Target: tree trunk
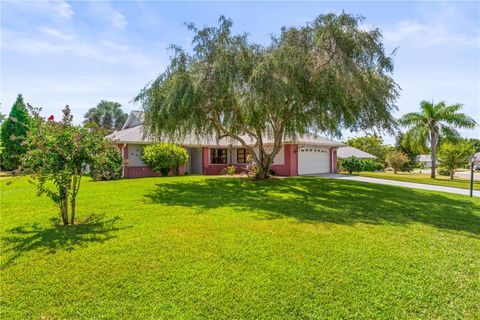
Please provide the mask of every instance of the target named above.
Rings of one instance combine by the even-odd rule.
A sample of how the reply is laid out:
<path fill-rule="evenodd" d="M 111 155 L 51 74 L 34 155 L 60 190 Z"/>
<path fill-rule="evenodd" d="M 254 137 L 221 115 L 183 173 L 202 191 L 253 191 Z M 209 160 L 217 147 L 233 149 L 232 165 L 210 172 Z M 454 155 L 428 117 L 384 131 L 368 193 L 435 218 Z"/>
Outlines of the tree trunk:
<path fill-rule="evenodd" d="M 436 166 L 437 146 L 437 138 L 435 132 L 431 132 L 431 160 L 432 164 L 431 169 L 431 178 L 434 179 L 436 178 Z"/>
<path fill-rule="evenodd" d="M 60 205 L 59 204 L 61 213 L 62 221 L 64 225 L 68 225 L 69 224 L 68 213 L 68 202 L 65 198 L 64 200 L 61 200 Z"/>
<path fill-rule="evenodd" d="M 76 202 L 75 198 L 72 198 L 71 203 L 71 225 L 74 225 L 75 214 Z"/>
<path fill-rule="evenodd" d="M 394 174 L 398 174 L 397 173 L 398 170 L 395 168 L 393 168 L 394 172 Z"/>
<path fill-rule="evenodd" d="M 454 178 L 454 176 L 455 170 L 451 169 L 453 170 L 450 170 L 450 180 L 453 180 Z"/>

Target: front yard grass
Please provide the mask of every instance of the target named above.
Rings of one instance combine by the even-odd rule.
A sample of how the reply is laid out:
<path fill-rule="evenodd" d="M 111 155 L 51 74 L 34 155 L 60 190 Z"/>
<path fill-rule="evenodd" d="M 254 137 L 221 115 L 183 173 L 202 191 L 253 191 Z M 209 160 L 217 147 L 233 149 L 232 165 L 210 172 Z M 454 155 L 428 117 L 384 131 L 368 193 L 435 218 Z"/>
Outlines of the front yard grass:
<path fill-rule="evenodd" d="M 468 189 L 470 188 L 470 180 L 466 179 L 458 178 L 453 179 L 455 180 L 450 180 L 449 177 L 443 176 L 437 174 L 436 179 L 432 179 L 429 174 L 423 174 L 411 172 L 398 172 L 396 175 L 392 172 L 362 172 L 358 175 L 368 177 L 377 178 L 393 180 L 418 183 L 435 185 Z M 480 181 L 474 181 L 474 190 L 480 190 Z"/>
<path fill-rule="evenodd" d="M 59 219 L 53 203 L 44 196 L 36 198 L 34 188 L 24 179 L 10 178 L 0 180 L 1 202 L 1 319 L 73 319 L 246 318 L 278 319 L 293 318 L 346 318 L 379 319 L 410 318 L 439 319 L 480 318 L 480 199 L 376 184 L 311 177 L 269 180 L 256 183 L 245 179 L 205 177 L 170 177 L 97 182 L 85 181 L 79 193 L 77 214 L 79 224 L 74 227 L 57 226 Z"/>

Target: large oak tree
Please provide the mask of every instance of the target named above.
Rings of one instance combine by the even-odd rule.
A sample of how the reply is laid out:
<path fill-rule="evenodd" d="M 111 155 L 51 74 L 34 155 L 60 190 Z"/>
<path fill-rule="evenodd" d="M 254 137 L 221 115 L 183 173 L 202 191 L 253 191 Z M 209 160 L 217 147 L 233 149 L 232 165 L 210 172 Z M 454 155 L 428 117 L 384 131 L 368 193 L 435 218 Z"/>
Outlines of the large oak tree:
<path fill-rule="evenodd" d="M 250 152 L 259 169 L 257 178 L 263 179 L 285 139 L 294 139 L 300 135 L 324 133 L 333 136 L 340 136 L 343 128 L 355 130 L 391 130 L 395 123 L 391 113 L 396 108 L 394 104 L 398 94 L 398 86 L 390 76 L 393 69 L 392 59 L 384 50 L 381 33 L 378 29 L 366 30 L 360 26 L 363 18 L 344 13 L 321 15 L 304 27 L 283 28 L 278 36 L 273 36 L 270 45 L 263 46 L 249 42 L 246 34 L 233 35 L 231 31 L 232 21 L 221 16 L 218 27 L 197 28 L 193 23 L 187 26 L 194 32 L 193 49 L 189 51 L 176 47 L 167 70 L 143 89 L 134 100 L 144 107 L 146 130 L 154 137 L 176 141 L 187 135 L 201 136 L 210 135 L 220 138 L 228 137 L 237 141 Z M 265 149 L 266 141 L 273 144 L 272 148 Z M 250 145 L 247 140 L 254 140 L 255 146 Z"/>

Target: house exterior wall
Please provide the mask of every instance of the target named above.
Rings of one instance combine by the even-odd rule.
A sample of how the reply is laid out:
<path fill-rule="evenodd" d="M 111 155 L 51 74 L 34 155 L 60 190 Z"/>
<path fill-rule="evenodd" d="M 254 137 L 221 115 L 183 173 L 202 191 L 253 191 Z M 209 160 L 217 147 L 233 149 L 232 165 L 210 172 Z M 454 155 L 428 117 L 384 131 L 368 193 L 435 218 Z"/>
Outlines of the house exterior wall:
<path fill-rule="evenodd" d="M 284 145 L 280 151 L 282 154 L 275 157 L 275 162 L 270 168 L 279 175 L 286 176 L 293 176 L 298 175 L 298 164 L 296 150 L 297 152 L 297 146 L 293 144 Z M 220 175 L 227 166 L 234 165 L 237 167 L 237 171 L 241 171 L 246 169 L 247 164 L 210 164 L 210 147 L 203 147 L 202 150 L 203 174 L 206 175 Z"/>
<path fill-rule="evenodd" d="M 277 163 L 272 164 L 271 169 L 281 176 L 298 176 L 298 146 L 295 144 L 285 144 L 282 148 L 280 156 L 276 157 Z M 123 171 L 123 176 L 129 178 L 144 177 L 161 176 L 161 174 L 153 172 L 147 165 L 138 165 L 136 160 L 132 162 L 129 158 L 132 154 L 136 155 L 138 145 L 122 144 L 117 145 L 122 152 L 126 164 Z M 231 164 L 210 164 L 210 147 L 201 147 L 202 167 L 202 171 L 203 175 L 220 175 L 225 168 Z M 331 172 L 337 172 L 337 148 L 332 147 L 330 150 L 330 164 Z M 241 172 L 246 169 L 247 164 L 234 164 L 237 168 L 237 172 Z M 185 166 L 180 168 L 180 175 L 184 175 L 187 168 Z M 236 160 L 236 154 L 232 157 Z"/>

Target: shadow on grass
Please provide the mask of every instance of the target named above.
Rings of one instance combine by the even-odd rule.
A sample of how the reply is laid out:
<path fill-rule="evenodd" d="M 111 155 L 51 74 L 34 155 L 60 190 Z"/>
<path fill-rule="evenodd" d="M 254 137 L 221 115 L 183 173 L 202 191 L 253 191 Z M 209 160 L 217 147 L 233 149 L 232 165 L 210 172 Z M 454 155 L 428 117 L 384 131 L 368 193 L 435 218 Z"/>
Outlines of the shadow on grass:
<path fill-rule="evenodd" d="M 310 177 L 288 179 L 274 179 L 257 182 L 242 179 L 226 178 L 228 179 L 214 178 L 189 182 L 182 181 L 168 182 L 156 185 L 156 189 L 145 196 L 155 203 L 212 209 L 223 207 L 230 207 L 236 210 L 258 212 L 268 219 L 292 217 L 299 221 L 308 223 L 323 222 L 342 224 L 364 223 L 369 224 L 398 224 L 421 223 L 444 229 L 467 232 L 471 236 L 480 237 L 480 206 L 478 202 L 440 194 L 377 184 Z"/>
<path fill-rule="evenodd" d="M 33 224 L 29 226 L 18 226 L 5 232 L 6 236 L 2 238 L 5 252 L 11 252 L 11 256 L 6 259 L 2 264 L 2 268 L 6 267 L 12 263 L 23 254 L 29 251 L 39 249 L 44 249 L 48 253 L 54 253 L 58 251 L 71 251 L 77 247 L 85 246 L 89 243 L 95 242 L 102 243 L 115 237 L 113 233 L 119 230 L 129 228 L 116 226 L 120 218 L 116 217 L 105 219 L 103 215 L 93 215 L 72 226 L 66 226 L 58 224 L 54 224 L 50 226 L 41 226 L 37 224 Z M 58 222 L 58 219 L 52 219 L 52 221 Z"/>

